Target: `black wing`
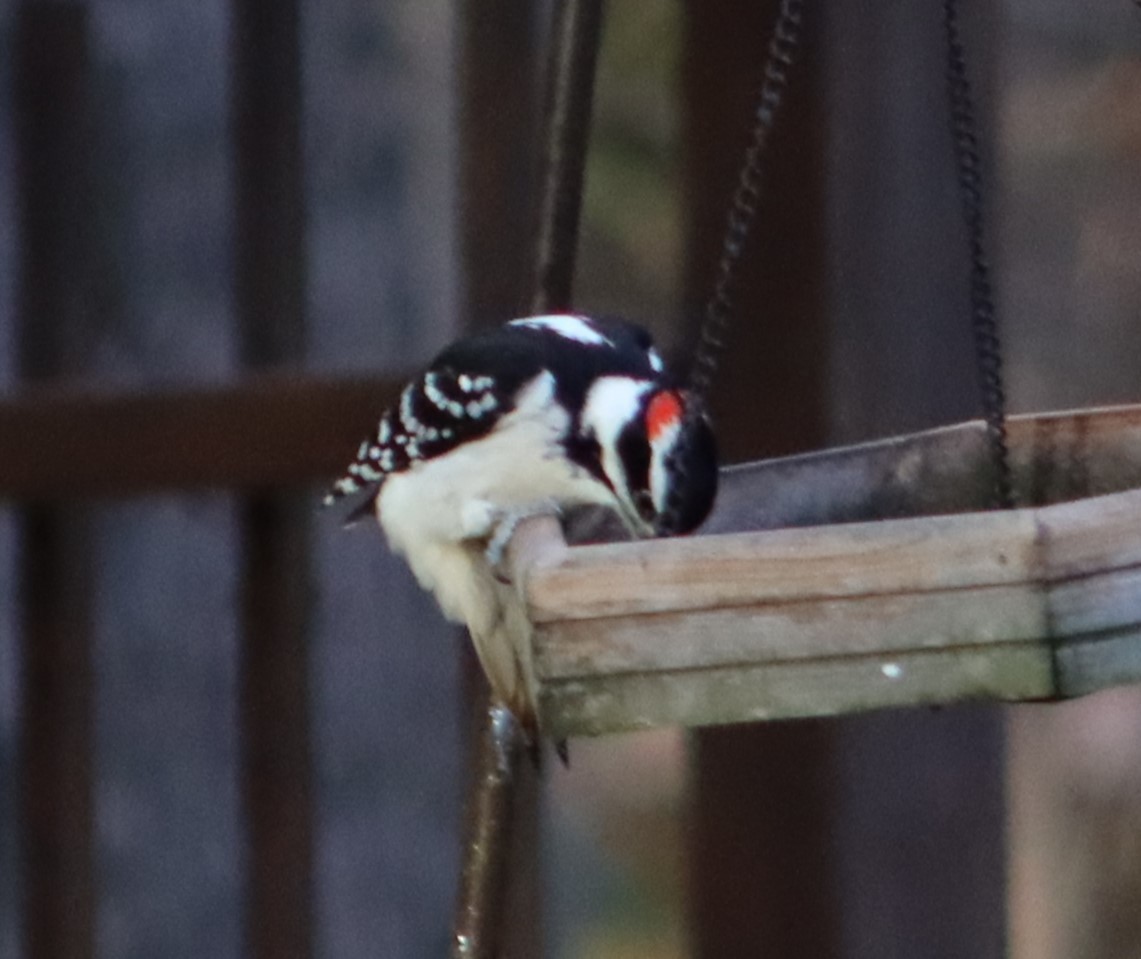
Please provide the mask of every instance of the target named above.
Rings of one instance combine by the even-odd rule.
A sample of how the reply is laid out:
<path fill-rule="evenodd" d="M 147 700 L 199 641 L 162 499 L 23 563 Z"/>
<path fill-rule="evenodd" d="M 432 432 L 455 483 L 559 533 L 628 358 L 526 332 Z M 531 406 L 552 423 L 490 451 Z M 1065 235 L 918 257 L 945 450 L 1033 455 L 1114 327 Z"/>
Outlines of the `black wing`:
<path fill-rule="evenodd" d="M 618 374 L 655 378 L 661 376 L 661 362 L 645 329 L 623 320 L 580 317 L 556 318 L 569 320 L 598 335 L 596 339 L 561 335 L 558 324 L 528 319 L 461 340 L 444 349 L 421 375 L 406 386 L 398 403 L 381 416 L 376 433 L 361 445 L 354 461 L 325 498 L 326 505 L 367 489 L 375 494 L 387 477 L 489 433 L 514 406 L 520 389 L 545 369 L 555 375 L 556 399 L 572 412 L 581 408 L 589 385 L 600 376 Z M 354 514 L 367 512 L 374 497 L 370 497 Z"/>

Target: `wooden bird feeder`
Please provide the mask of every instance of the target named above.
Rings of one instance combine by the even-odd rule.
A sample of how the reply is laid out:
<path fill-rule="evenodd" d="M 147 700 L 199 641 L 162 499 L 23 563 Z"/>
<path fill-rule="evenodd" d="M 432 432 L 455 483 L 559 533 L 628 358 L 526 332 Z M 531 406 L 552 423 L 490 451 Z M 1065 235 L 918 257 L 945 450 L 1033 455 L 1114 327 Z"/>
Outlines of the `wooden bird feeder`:
<path fill-rule="evenodd" d="M 825 452 L 726 468 L 717 506 L 702 535 L 687 538 L 568 547 L 555 521 L 533 521 L 518 531 L 509 556 L 513 578 L 531 624 L 535 687 L 543 730 L 557 738 L 669 725 L 690 726 L 845 713 L 887 707 L 978 699 L 1012 701 L 1067 698 L 1141 678 L 1141 428 L 1141 406 L 1010 418 L 1009 433 L 1014 482 L 1025 509 L 981 512 L 992 491 L 991 457 L 981 421 Z"/>

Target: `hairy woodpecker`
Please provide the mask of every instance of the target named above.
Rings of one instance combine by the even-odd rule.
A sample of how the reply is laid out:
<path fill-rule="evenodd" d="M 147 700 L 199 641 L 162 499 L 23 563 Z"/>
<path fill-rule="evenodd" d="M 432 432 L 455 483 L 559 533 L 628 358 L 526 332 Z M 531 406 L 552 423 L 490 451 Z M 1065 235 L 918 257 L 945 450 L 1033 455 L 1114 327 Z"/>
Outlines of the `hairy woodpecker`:
<path fill-rule="evenodd" d="M 361 444 L 355 460 L 325 498 L 327 505 L 352 494 L 367 493 L 354 515 L 374 511 L 393 551 L 404 556 L 421 585 L 433 593 L 447 618 L 466 624 L 494 693 L 529 727 L 535 728 L 534 704 L 527 683 L 530 650 L 515 648 L 526 633 L 518 603 L 506 602 L 496 567 L 514 526 L 524 517 L 587 505 L 611 507 L 635 536 L 652 536 L 667 505 L 672 517 L 671 532 L 689 533 L 704 520 L 712 506 L 717 484 L 717 459 L 712 433 L 704 418 L 686 417 L 687 395 L 667 373 L 647 331 L 623 320 L 561 314 L 527 317 L 450 345 L 402 391 L 398 403 L 382 415 L 374 435 Z"/>

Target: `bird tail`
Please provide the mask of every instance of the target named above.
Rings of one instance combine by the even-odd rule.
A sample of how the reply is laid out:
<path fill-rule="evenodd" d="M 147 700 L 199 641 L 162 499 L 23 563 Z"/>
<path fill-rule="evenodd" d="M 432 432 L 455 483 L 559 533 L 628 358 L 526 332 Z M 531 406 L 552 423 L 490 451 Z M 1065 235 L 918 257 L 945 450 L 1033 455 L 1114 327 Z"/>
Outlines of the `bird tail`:
<path fill-rule="evenodd" d="M 379 485 L 385 474 L 375 467 L 370 460 L 370 451 L 374 445 L 371 440 L 365 440 L 361 445 L 354 460 L 347 468 L 345 474 L 334 482 L 322 500 L 323 505 L 328 507 L 349 496 Z"/>
<path fill-rule="evenodd" d="M 474 609 L 469 608 L 463 617 L 467 623 L 475 651 L 495 696 L 509 707 L 525 730 L 534 737 L 537 733 L 536 687 L 533 665 L 531 626 L 524 604 L 515 587 L 498 580 L 481 552 L 473 556 L 470 569 L 474 580 L 473 587 L 481 597 Z"/>

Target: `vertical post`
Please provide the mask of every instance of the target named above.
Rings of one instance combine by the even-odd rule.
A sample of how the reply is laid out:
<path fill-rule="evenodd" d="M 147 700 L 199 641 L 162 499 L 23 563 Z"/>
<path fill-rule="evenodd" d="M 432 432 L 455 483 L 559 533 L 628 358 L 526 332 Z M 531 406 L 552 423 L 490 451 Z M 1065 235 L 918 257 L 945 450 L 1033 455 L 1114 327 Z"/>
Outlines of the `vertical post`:
<path fill-rule="evenodd" d="M 465 0 L 460 6 L 459 58 L 460 244 L 465 332 L 496 326 L 522 313 L 529 299 L 528 276 L 532 266 L 531 237 L 535 203 L 539 103 L 536 94 L 536 40 L 539 23 L 532 0 Z"/>
<path fill-rule="evenodd" d="M 690 857 L 691 936 L 696 957 L 812 956 L 816 959 L 838 954 L 839 909 L 830 874 L 830 794 L 828 781 L 833 749 L 833 728 L 823 720 L 708 729 L 693 736 L 694 779 Z M 766 156 L 759 213 L 741 266 L 736 308 L 710 400 L 724 457 L 731 461 L 822 446 L 826 431 L 823 173 L 822 106 L 817 50 L 818 4 L 805 10 L 804 40 Z M 779 2 L 694 0 L 686 5 L 683 123 L 687 232 L 687 316 L 699 317 L 713 285 L 730 200 L 748 137 L 754 98 Z"/>
<path fill-rule="evenodd" d="M 963 240 L 963 213 L 956 178 L 947 102 L 946 43 L 941 5 L 870 5 L 851 0 L 822 7 L 831 139 L 838 146 L 828 151 L 829 218 L 830 414 L 832 440 L 844 443 L 978 416 L 978 372 L 972 346 L 969 255 Z M 835 873 L 844 902 L 846 952 L 888 959 L 944 954 L 994 959 L 1005 955 L 1004 739 L 1001 707 L 963 706 L 937 711 L 884 712 L 837 722 Z M 994 51 L 1000 18 L 996 2 L 964 4 L 970 14 L 962 24 L 980 123 L 980 152 L 990 155 Z"/>
<path fill-rule="evenodd" d="M 246 930 L 247 952 L 257 959 L 305 959 L 312 953 L 313 923 L 312 869 L 313 791 L 310 747 L 308 634 L 310 598 L 309 508 L 296 494 L 263 489 L 241 503 L 241 525 L 244 549 L 240 689 L 244 757 L 243 792 L 249 854 Z M 236 0 L 233 7 L 233 127 L 236 191 L 235 280 L 242 363 L 248 368 L 300 364 L 304 350 L 305 276 L 299 13 L 297 0 Z"/>
<path fill-rule="evenodd" d="M 235 294 L 240 326 L 241 359 L 247 367 L 301 363 L 305 346 L 305 210 L 301 121 L 302 101 L 301 78 L 300 15 L 297 1 L 234 0 L 232 24 L 233 66 L 232 116 L 236 183 Z"/>
<path fill-rule="evenodd" d="M 969 319 L 960 296 L 946 296 L 968 265 L 948 258 L 945 251 L 961 249 L 961 227 L 948 139 L 939 9 L 879 6 L 843 1 L 806 8 L 804 60 L 790 81 L 790 97 L 772 143 L 768 182 L 754 246 L 753 293 L 743 290 L 732 341 L 713 401 L 731 459 L 927 426 L 969 415 L 976 398 Z M 1002 740 L 1000 718 L 993 708 L 961 708 L 933 714 L 918 711 L 709 731 L 695 741 L 695 817 L 692 852 L 695 956 L 771 955 L 904 957 L 943 954 L 995 957 L 1003 954 Z M 775 4 L 724 3 L 691 3 L 686 143 L 698 155 L 688 168 L 694 253 L 703 257 L 720 231 L 725 201 L 709 196 L 709 188 L 731 183 L 741 143 L 728 139 L 726 119 L 747 114 L 748 70 L 757 66 Z M 697 259 L 690 288 L 698 302 L 709 286 L 708 269 Z"/>
<path fill-rule="evenodd" d="M 23 711 L 20 748 L 24 948 L 27 959 L 89 959 L 94 953 L 93 817 L 93 705 L 90 607 L 91 547 L 85 511 L 34 502 L 22 511 L 20 545 Z M 79 3 L 21 4 L 17 12 L 15 42 L 15 111 L 20 208 L 19 369 L 25 381 L 46 380 L 73 371 L 83 353 L 81 338 L 88 321 L 91 242 L 87 229 L 90 119 L 88 113 L 89 26 L 86 8 Z"/>
<path fill-rule="evenodd" d="M 525 761 L 521 730 L 502 708 L 488 703 L 485 684 L 478 678 L 472 714 L 477 722 L 468 790 L 464 853 L 452 954 L 457 959 L 531 959 L 541 954 L 538 863 L 540 786 L 537 769 Z M 544 154 L 532 309 L 566 309 L 570 304 L 596 59 L 601 25 L 601 0 L 561 0 L 556 5 L 548 58 L 549 91 L 544 120 Z M 481 183 L 487 190 L 484 199 L 466 194 L 462 230 L 469 316 L 485 309 L 513 305 L 517 290 L 515 276 L 526 276 L 523 262 L 504 265 L 500 246 L 488 242 L 487 222 L 496 222 L 501 214 L 491 203 L 503 197 L 504 177 L 519 161 L 478 144 L 489 135 L 478 122 L 489 102 L 510 105 L 519 119 L 529 115 L 528 106 L 512 96 L 480 102 L 471 97 L 504 76 L 485 63 L 484 57 L 519 59 L 518 50 L 502 49 L 507 37 L 523 40 L 516 31 L 527 19 L 524 8 L 469 1 L 465 11 L 463 59 L 464 97 L 462 136 L 464 193 Z M 516 122 L 511 149 L 534 142 L 533 129 Z M 493 39 L 487 32 L 493 23 L 516 26 Z M 529 69 L 519 80 L 529 88 Z M 488 161 L 498 162 L 497 168 L 486 169 Z"/>
<path fill-rule="evenodd" d="M 459 79 L 460 101 L 460 241 L 464 294 L 464 331 L 496 326 L 522 312 L 527 301 L 537 157 L 538 104 L 535 92 L 537 21 L 534 4 L 526 0 L 465 0 L 461 7 Z M 541 954 L 539 844 L 541 783 L 519 756 L 521 743 L 505 725 L 510 718 L 493 712 L 490 691 L 464 630 L 461 640 L 466 708 L 461 710 L 470 756 L 463 841 L 463 865 L 459 883 L 453 952 L 456 957 L 535 956 Z"/>

